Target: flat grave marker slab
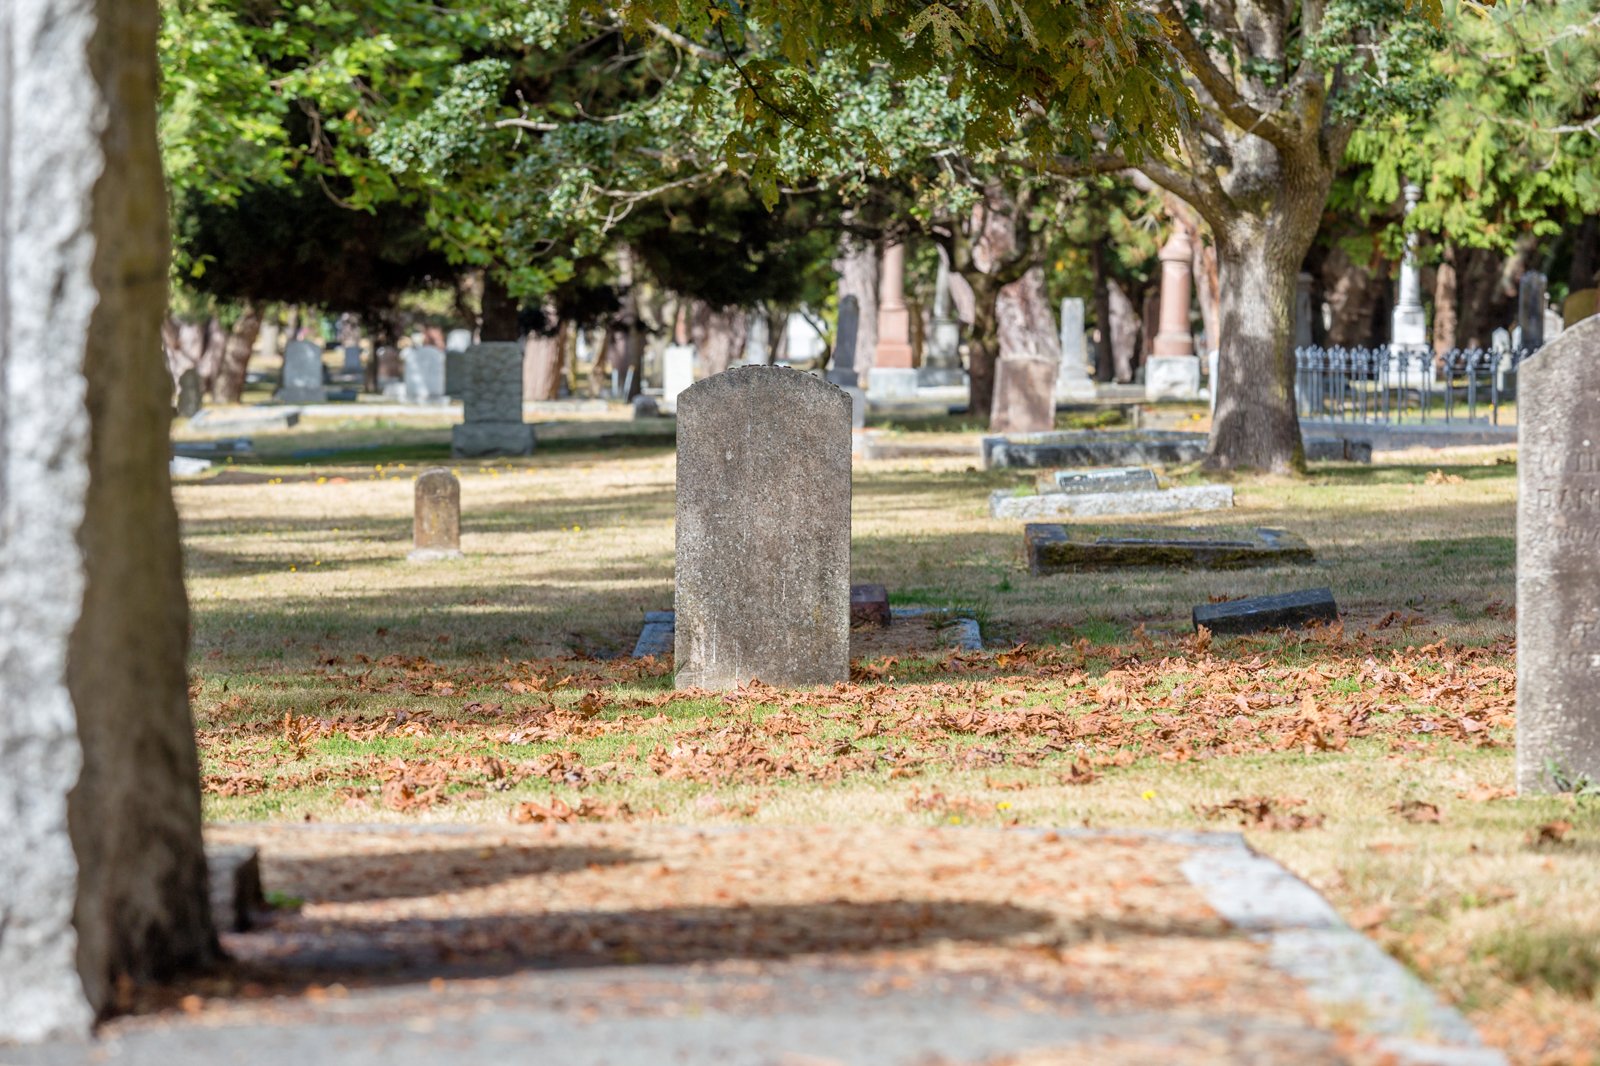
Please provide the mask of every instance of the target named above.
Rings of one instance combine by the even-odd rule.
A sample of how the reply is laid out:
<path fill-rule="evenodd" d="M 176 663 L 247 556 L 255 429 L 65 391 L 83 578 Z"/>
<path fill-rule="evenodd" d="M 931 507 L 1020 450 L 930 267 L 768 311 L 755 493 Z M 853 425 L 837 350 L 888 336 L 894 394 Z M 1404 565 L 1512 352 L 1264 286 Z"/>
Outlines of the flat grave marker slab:
<path fill-rule="evenodd" d="M 1215 634 L 1238 634 L 1301 626 L 1312 621 L 1335 622 L 1339 612 L 1330 588 L 1323 587 L 1281 594 L 1255 597 L 1195 606 L 1192 613 L 1192 621 L 1197 630 L 1203 626 Z"/>
<path fill-rule="evenodd" d="M 1312 562 L 1315 556 L 1302 538 L 1284 530 L 1257 528 L 1080 527 L 1049 523 L 1029 523 L 1024 531 L 1028 561 L 1033 574 L 1043 574 L 1105 568 L 1155 566 L 1225 569 Z"/>
<path fill-rule="evenodd" d="M 1098 469 L 1068 469 L 1047 471 L 1037 477 L 1037 492 L 1042 493 L 1067 493 L 1074 494 L 1149 491 L 1159 490 L 1160 486 L 1155 471 L 1147 467 L 1110 467 Z"/>
<path fill-rule="evenodd" d="M 1098 517 L 1168 513 L 1196 510 L 1204 511 L 1230 509 L 1234 503 L 1233 488 L 1227 485 L 1204 484 L 1149 491 L 1117 491 L 1101 493 L 1047 493 L 1019 496 L 1000 490 L 992 494 L 990 500 L 991 517 L 1003 519 L 1026 519 L 1033 520 L 1063 517 Z"/>

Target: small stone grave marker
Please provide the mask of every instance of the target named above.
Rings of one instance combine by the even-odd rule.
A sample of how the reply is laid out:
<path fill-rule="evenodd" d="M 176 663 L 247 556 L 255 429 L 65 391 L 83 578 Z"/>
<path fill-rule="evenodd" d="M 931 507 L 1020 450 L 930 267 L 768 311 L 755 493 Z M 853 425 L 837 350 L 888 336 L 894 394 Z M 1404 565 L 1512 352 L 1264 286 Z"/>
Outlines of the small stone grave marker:
<path fill-rule="evenodd" d="M 1593 401 L 1600 388 L 1600 318 L 1589 318 L 1562 333 L 1519 367 L 1517 551 L 1517 784 L 1522 793 L 1566 790 L 1584 779 L 1600 783 L 1600 559 L 1600 406 Z"/>
<path fill-rule="evenodd" d="M 179 418 L 192 419 L 202 408 L 202 391 L 199 373 L 196 368 L 191 367 L 184 370 L 178 377 L 178 395 L 176 413 Z"/>
<path fill-rule="evenodd" d="M 1049 431 L 1054 426 L 1055 408 L 1055 386 L 1059 365 L 1053 360 L 1029 356 L 1008 356 L 997 361 L 991 427 L 995 433 L 1036 433 Z"/>
<path fill-rule="evenodd" d="M 1300 537 L 1279 529 L 1217 529 L 1146 527 L 1071 527 L 1049 523 L 1029 523 L 1024 532 L 1029 566 L 1035 575 L 1101 568 L 1157 566 L 1225 569 L 1315 561 L 1313 553 Z"/>
<path fill-rule="evenodd" d="M 672 344 L 665 349 L 662 356 L 663 380 L 661 406 L 670 410 L 675 408 L 679 396 L 694 383 L 694 370 L 695 348 L 688 344 Z"/>
<path fill-rule="evenodd" d="M 435 404 L 443 402 L 446 396 L 445 387 L 445 353 L 436 347 L 428 346 L 413 346 L 405 349 L 402 356 L 406 400 L 411 403 L 424 404 Z"/>
<path fill-rule="evenodd" d="M 287 345 L 283 359 L 282 381 L 277 398 L 284 403 L 303 404 L 325 402 L 327 398 L 321 346 L 307 341 L 294 341 Z"/>
<path fill-rule="evenodd" d="M 850 587 L 850 621 L 852 626 L 888 626 L 891 622 L 891 613 L 886 586 L 879 584 L 857 584 Z"/>
<path fill-rule="evenodd" d="M 1299 626 L 1315 621 L 1334 622 L 1338 617 L 1338 609 L 1330 588 L 1324 587 L 1282 594 L 1256 597 L 1195 606 L 1192 613 L 1192 622 L 1197 630 L 1203 626 L 1215 634 L 1237 634 Z"/>
<path fill-rule="evenodd" d="M 460 485 L 458 479 L 446 468 L 432 468 L 419 475 L 415 482 L 414 505 L 414 546 L 407 559 L 413 562 L 428 562 L 461 557 L 460 544 Z"/>
<path fill-rule="evenodd" d="M 789 687 L 844 682 L 849 677 L 851 451 L 850 404 L 845 392 L 810 375 L 782 367 L 750 366 L 734 368 L 691 385 L 678 399 L 676 528 L 675 653 L 678 686 L 726 690 L 753 680 Z"/>

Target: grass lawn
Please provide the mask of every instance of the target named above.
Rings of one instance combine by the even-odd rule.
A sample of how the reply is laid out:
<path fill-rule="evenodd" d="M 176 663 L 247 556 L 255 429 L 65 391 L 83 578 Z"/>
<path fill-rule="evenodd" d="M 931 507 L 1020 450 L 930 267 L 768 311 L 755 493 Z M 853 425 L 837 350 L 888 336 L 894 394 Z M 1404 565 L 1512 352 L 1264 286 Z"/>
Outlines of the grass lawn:
<path fill-rule="evenodd" d="M 1600 1042 L 1600 833 L 1593 799 L 1512 797 L 1515 465 L 1506 449 L 1372 466 L 1326 465 L 1306 479 L 1237 481 L 1234 512 L 1157 519 L 1154 525 L 1274 525 L 1299 531 L 1318 553 L 1317 565 L 1239 572 L 1116 571 L 1035 579 L 1024 567 L 1020 524 L 987 517 L 988 492 L 1031 482 L 1028 472 L 982 472 L 962 456 L 858 465 L 854 487 L 854 580 L 887 584 L 893 601 L 976 612 L 990 648 L 980 655 L 925 649 L 858 659 L 851 684 L 812 692 L 674 693 L 668 664 L 627 658 L 645 611 L 672 605 L 673 452 L 665 423 L 587 419 L 540 426 L 540 449 L 531 459 L 450 463 L 444 418 L 384 422 L 353 415 L 256 436 L 258 454 L 177 489 L 191 582 L 194 692 L 209 818 L 350 821 L 658 820 L 681 823 L 1080 825 L 1242 829 L 1254 845 L 1295 869 L 1524 1063 L 1582 1062 Z M 1328 584 L 1346 615 L 1341 628 L 1250 638 L 1196 638 L 1186 620 L 1196 602 Z M 463 479 L 463 561 L 408 565 L 412 477 L 440 461 Z M 908 438 L 954 435 L 936 418 L 894 427 Z"/>

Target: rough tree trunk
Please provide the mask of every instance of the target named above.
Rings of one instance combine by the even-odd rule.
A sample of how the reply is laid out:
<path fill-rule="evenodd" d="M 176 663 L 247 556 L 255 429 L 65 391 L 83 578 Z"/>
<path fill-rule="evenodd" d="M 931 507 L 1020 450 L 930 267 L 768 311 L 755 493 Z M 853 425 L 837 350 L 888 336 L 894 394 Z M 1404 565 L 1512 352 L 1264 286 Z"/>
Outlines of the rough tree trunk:
<path fill-rule="evenodd" d="M 876 244 L 846 233 L 841 239 L 839 253 L 834 265 L 839 277 L 837 294 L 841 300 L 849 294 L 857 298 L 859 312 L 856 345 L 856 370 L 864 376 L 873 364 L 878 336 L 878 250 Z"/>
<path fill-rule="evenodd" d="M 1112 339 L 1111 279 L 1108 272 L 1103 241 L 1095 241 L 1090 249 L 1094 274 L 1094 304 L 1096 329 L 1095 352 L 1095 380 L 1106 383 L 1112 382 L 1116 376 Z"/>
<path fill-rule="evenodd" d="M 1217 402 L 1206 466 L 1211 469 L 1253 469 L 1285 474 L 1304 468 L 1304 457 L 1294 399 L 1294 313 L 1299 269 L 1315 233 L 1315 213 L 1311 213 L 1308 225 L 1293 218 L 1237 219 L 1219 246 L 1221 333 Z"/>
<path fill-rule="evenodd" d="M 708 377 L 723 372 L 736 361 L 743 358 L 748 332 L 748 313 L 742 309 L 736 308 L 714 311 L 703 303 L 697 303 L 691 317 L 690 335 L 699 353 Z"/>
<path fill-rule="evenodd" d="M 999 327 L 996 308 L 1000 287 L 994 280 L 986 277 L 971 278 L 974 297 L 974 316 L 968 343 L 969 371 L 969 414 L 987 423 L 993 404 L 997 360 L 999 356 Z"/>
<path fill-rule="evenodd" d="M 261 328 L 262 318 L 259 303 L 247 299 L 239 317 L 225 338 L 217 367 L 217 375 L 213 390 L 213 399 L 222 403 L 239 403 L 244 390 L 248 364 Z"/>
<path fill-rule="evenodd" d="M 1125 384 L 1133 382 L 1135 363 L 1139 347 L 1141 323 L 1132 301 L 1116 278 L 1107 278 L 1109 329 L 1105 330 L 1114 381 Z"/>
<path fill-rule="evenodd" d="M 1435 272 L 1432 342 L 1434 351 L 1439 356 L 1445 355 L 1457 346 L 1458 314 L 1457 276 L 1454 261 L 1454 246 L 1446 244 L 1443 251 L 1443 257 Z"/>
<path fill-rule="evenodd" d="M 518 302 L 512 298 L 502 281 L 491 272 L 485 272 L 479 326 L 479 339 L 483 342 L 515 342 L 519 337 L 518 316 Z"/>
<path fill-rule="evenodd" d="M 177 521 L 167 473 L 170 387 L 159 349 L 167 270 L 164 191 L 155 136 L 157 0 L 7 0 L 0 4 L 0 382 L 0 575 L 0 887 L 0 1043 L 62 1035 L 85 1038 L 96 1015 L 110 1008 L 117 985 L 162 977 L 213 958 L 216 945 L 207 901 L 194 725 L 187 705 L 187 615 Z"/>

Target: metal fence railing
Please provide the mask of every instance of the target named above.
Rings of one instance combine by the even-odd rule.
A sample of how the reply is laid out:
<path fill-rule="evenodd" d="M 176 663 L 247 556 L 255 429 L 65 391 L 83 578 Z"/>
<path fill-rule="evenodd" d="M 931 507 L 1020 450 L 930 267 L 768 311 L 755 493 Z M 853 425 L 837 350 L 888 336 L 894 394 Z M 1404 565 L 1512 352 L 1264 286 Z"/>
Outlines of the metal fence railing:
<path fill-rule="evenodd" d="M 1427 422 L 1479 422 L 1500 425 L 1501 407 L 1515 399 L 1517 367 L 1531 352 L 1470 349 L 1437 354 L 1429 350 L 1398 352 L 1383 348 L 1331 348 L 1309 347 L 1296 350 L 1296 403 L 1301 418 L 1374 423 Z"/>

